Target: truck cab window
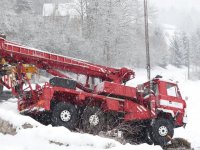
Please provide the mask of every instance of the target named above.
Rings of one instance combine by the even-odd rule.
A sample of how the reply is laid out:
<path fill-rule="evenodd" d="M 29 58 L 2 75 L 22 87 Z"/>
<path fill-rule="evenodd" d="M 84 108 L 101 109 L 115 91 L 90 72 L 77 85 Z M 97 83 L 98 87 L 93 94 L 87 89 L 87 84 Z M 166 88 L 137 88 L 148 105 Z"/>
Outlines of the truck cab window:
<path fill-rule="evenodd" d="M 149 96 L 149 86 L 145 86 L 144 88 L 143 97 L 147 96 L 148 94 Z"/>
<path fill-rule="evenodd" d="M 152 88 L 153 91 L 156 96 L 159 95 L 158 84 L 157 83 L 153 83 Z"/>
<path fill-rule="evenodd" d="M 153 83 L 152 86 L 152 91 L 151 89 L 152 93 L 153 93 L 157 96 L 159 93 L 158 88 L 158 84 L 157 83 Z M 144 91 L 143 96 L 144 97 L 148 95 L 149 95 L 149 86 L 145 86 L 147 87 L 144 87 Z"/>
<path fill-rule="evenodd" d="M 167 94 L 168 96 L 179 97 L 179 94 L 177 92 L 177 87 L 175 85 L 171 84 L 167 84 Z"/>

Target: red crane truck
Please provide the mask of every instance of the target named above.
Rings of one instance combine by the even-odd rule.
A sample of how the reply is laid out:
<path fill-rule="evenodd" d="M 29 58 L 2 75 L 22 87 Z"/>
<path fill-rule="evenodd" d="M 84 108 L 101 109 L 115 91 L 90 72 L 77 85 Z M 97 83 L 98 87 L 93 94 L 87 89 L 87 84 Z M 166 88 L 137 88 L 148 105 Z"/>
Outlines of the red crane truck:
<path fill-rule="evenodd" d="M 31 48 L 0 38 L 0 52 L 1 64 L 0 69 L 1 85 L 8 87 L 7 88 L 12 89 L 12 93 L 18 98 L 18 108 L 21 113 L 28 114 L 39 114 L 43 112 L 48 112 L 51 117 L 51 123 L 55 126 L 64 126 L 72 130 L 79 127 L 86 132 L 93 133 L 97 133 L 102 130 L 111 129 L 123 123 L 127 124 L 132 128 L 139 125 L 142 129 L 136 136 L 146 137 L 150 140 L 159 145 L 166 145 L 169 140 L 173 137 L 174 132 L 174 128 L 185 126 L 187 118 L 186 109 L 186 104 L 182 97 L 177 84 L 173 82 L 163 80 L 157 77 L 152 80 L 135 87 L 126 86 L 125 83 L 134 78 L 135 74 L 132 70 L 125 68 L 118 69 L 94 64 L 84 61 Z M 42 69 L 55 76 L 42 86 L 37 84 L 35 89 L 33 88 L 28 73 L 36 73 L 37 68 Z M 63 71 L 84 75 L 86 77 L 84 84 L 70 78 Z M 90 78 L 100 80 L 98 84 L 91 86 L 90 82 Z M 28 85 L 24 89 L 24 84 Z M 128 134 L 130 137 L 135 135 Z"/>

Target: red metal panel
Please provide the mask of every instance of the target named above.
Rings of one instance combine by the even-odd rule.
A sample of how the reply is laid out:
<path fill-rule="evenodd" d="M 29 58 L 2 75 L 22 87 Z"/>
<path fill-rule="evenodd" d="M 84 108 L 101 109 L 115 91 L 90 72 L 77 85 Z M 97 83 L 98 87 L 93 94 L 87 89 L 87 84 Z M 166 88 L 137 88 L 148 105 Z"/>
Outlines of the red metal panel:
<path fill-rule="evenodd" d="M 124 111 L 127 112 L 125 116 L 124 117 L 125 121 L 140 120 L 149 119 L 151 118 L 150 111 L 150 110 L 141 105 L 134 103 L 133 101 L 125 100 L 124 105 Z"/>
<path fill-rule="evenodd" d="M 106 100 L 106 105 L 108 110 L 118 111 L 119 109 L 119 101 L 115 100 L 113 100 L 109 98 L 109 99 Z"/>
<path fill-rule="evenodd" d="M 103 82 L 98 85 L 97 84 L 96 91 L 98 93 L 103 93 L 111 95 L 122 96 L 132 98 L 136 98 L 136 88 L 132 87 L 125 86 L 120 84 L 108 82 L 106 81 Z"/>
<path fill-rule="evenodd" d="M 29 55 L 33 55 L 34 53 L 34 51 L 29 50 Z"/>

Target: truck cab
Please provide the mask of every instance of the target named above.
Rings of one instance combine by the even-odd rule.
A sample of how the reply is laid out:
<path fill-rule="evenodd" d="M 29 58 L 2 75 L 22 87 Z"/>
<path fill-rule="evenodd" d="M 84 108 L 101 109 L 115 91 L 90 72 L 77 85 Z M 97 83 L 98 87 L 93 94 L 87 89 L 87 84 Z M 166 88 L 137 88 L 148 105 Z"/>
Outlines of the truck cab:
<path fill-rule="evenodd" d="M 150 82 L 146 82 L 144 85 L 143 101 L 145 102 L 152 101 L 149 99 L 155 100 L 155 107 L 157 116 L 165 114 L 168 115 L 173 118 L 176 127 L 183 126 L 186 122 L 186 114 L 185 116 L 186 110 L 186 103 L 184 99 L 182 97 L 178 86 L 177 83 L 176 83 L 172 81 L 168 81 L 156 78 L 152 80 L 152 86 L 149 95 L 149 90 Z"/>
<path fill-rule="evenodd" d="M 186 104 L 185 100 L 182 97 L 178 86 L 177 83 L 169 80 L 165 80 L 161 78 L 154 78 L 154 79 L 150 81 L 138 86 L 139 102 L 142 105 L 149 109 L 151 113 L 152 123 L 151 122 L 152 127 L 152 131 L 153 135 L 152 135 L 154 143 L 159 143 L 159 145 L 163 145 L 167 143 L 172 137 L 174 133 L 174 128 L 181 127 L 185 127 L 186 123 L 187 123 Z"/>

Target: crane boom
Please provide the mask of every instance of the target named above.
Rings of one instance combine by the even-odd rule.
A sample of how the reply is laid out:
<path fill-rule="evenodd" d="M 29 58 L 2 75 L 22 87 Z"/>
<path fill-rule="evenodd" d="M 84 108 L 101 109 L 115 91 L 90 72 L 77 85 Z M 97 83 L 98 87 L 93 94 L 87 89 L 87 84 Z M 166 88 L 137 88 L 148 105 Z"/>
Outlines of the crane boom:
<path fill-rule="evenodd" d="M 21 62 L 22 63 L 35 65 L 38 68 L 46 70 L 52 73 L 52 69 L 67 71 L 72 72 L 78 74 L 82 74 L 88 76 L 95 77 L 99 78 L 103 80 L 110 81 L 117 83 L 122 83 L 127 81 L 134 77 L 134 73 L 135 74 L 132 70 L 125 68 L 118 69 L 99 65 L 93 64 L 86 61 L 81 60 L 56 54 L 43 51 L 25 46 L 12 42 L 8 41 L 3 38 L 0 38 L 0 57 L 5 58 L 7 62 L 11 64 L 13 63 L 17 63 Z"/>

